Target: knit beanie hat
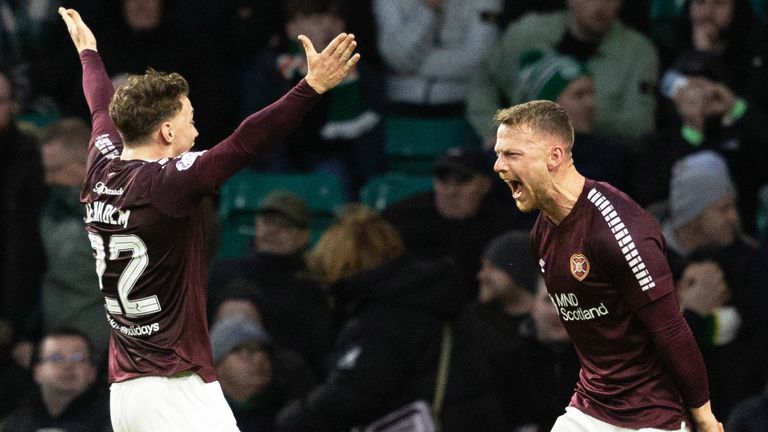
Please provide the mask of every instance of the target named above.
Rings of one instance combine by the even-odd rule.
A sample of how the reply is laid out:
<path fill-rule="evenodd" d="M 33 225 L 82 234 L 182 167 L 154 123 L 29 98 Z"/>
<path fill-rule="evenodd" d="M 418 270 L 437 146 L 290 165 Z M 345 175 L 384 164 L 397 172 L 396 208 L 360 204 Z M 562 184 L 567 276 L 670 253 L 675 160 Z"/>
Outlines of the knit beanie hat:
<path fill-rule="evenodd" d="M 224 318 L 214 323 L 210 331 L 210 335 L 213 357 L 215 362 L 219 361 L 241 345 L 252 342 L 266 349 L 271 343 L 271 339 L 267 333 L 260 324 L 242 315 L 235 315 L 235 316 Z"/>
<path fill-rule="evenodd" d="M 540 269 L 533 254 L 529 232 L 522 230 L 511 230 L 493 239 L 486 248 L 483 255 L 483 259 L 488 261 L 493 266 L 507 273 L 513 281 L 532 293 L 536 291 L 537 279 Z"/>
<path fill-rule="evenodd" d="M 545 100 L 556 101 L 569 84 L 575 80 L 589 74 L 583 64 L 570 57 L 551 53 L 546 54 L 535 49 L 522 54 L 520 61 L 520 72 L 517 87 L 520 91 L 521 102 L 526 102 L 532 100 Z"/>
<path fill-rule="evenodd" d="M 699 215 L 714 203 L 726 197 L 736 195 L 736 189 L 732 182 L 726 162 L 719 154 L 711 150 L 704 150 L 689 155 L 676 162 L 673 167 L 670 183 L 670 220 L 672 228 L 677 229 L 683 226 Z"/>

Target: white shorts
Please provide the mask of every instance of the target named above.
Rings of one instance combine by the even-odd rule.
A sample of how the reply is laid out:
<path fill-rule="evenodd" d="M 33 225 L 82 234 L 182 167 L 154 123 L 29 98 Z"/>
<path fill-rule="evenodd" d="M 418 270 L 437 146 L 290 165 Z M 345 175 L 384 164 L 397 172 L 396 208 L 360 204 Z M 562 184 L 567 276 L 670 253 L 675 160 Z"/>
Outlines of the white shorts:
<path fill-rule="evenodd" d="M 609 424 L 590 416 L 573 407 L 566 407 L 566 413 L 558 417 L 550 432 L 692 432 L 683 421 L 680 429 L 673 431 L 669 431 L 653 428 L 632 429 L 619 427 Z"/>
<path fill-rule="evenodd" d="M 161 431 L 210 432 L 214 431 L 229 432 L 239 431 L 233 414 L 224 396 L 218 380 L 207 384 L 195 373 L 181 377 L 141 377 L 118 383 L 113 383 L 110 387 L 110 410 L 112 426 L 115 432 L 146 432 Z"/>

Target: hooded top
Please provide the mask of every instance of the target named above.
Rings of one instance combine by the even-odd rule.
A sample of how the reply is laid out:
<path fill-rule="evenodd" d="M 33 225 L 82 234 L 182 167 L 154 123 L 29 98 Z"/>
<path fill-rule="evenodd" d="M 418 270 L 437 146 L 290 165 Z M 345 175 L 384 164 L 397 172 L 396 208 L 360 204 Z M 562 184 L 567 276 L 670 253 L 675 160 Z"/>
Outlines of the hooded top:
<path fill-rule="evenodd" d="M 424 262 L 407 255 L 341 281 L 332 288 L 338 310 L 344 321 L 330 358 L 333 363 L 327 379 L 304 400 L 293 404 L 283 411 L 277 420 L 282 431 L 305 430 L 310 424 L 313 430 L 324 431 L 347 429 L 355 425 L 366 424 L 417 399 L 422 399 L 431 405 L 434 395 L 438 361 L 442 345 L 443 323 L 452 322 L 453 342 L 448 382 L 441 417 L 444 431 L 495 431 L 501 420 L 501 413 L 495 400 L 489 400 L 489 386 L 480 355 L 471 345 L 472 338 L 465 336 L 463 329 L 454 322 L 463 308 L 463 297 L 454 264 L 447 261 Z M 468 423 L 469 419 L 481 418 L 477 413 L 488 419 L 486 426 Z"/>

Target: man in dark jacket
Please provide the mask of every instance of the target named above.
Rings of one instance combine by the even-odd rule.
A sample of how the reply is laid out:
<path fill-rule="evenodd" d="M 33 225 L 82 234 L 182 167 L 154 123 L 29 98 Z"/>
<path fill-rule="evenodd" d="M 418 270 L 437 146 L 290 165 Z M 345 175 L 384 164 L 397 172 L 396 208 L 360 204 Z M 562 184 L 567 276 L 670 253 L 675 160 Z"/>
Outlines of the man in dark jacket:
<path fill-rule="evenodd" d="M 388 207 L 382 214 L 399 232 L 407 247 L 419 257 L 428 259 L 451 258 L 460 269 L 465 288 L 464 300 L 477 298 L 478 286 L 475 277 L 480 267 L 481 257 L 488 242 L 502 233 L 515 228 L 530 228 L 530 224 L 520 212 L 497 201 L 491 192 L 492 182 L 490 177 L 491 169 L 480 152 L 457 147 L 448 149 L 436 162 L 433 172 L 434 190 L 422 193 Z"/>
<path fill-rule="evenodd" d="M 216 262 L 211 272 L 209 287 L 211 302 L 215 305 L 228 295 L 229 288 L 234 283 L 242 287 L 247 284 L 237 284 L 238 280 L 249 282 L 252 287 L 252 296 L 260 299 L 257 305 L 262 316 L 265 327 L 277 344 L 295 351 L 304 356 L 316 372 L 320 371 L 323 357 L 331 347 L 331 316 L 326 292 L 308 277 L 303 255 L 309 242 L 310 211 L 305 200 L 290 192 L 278 190 L 267 195 L 261 203 L 255 219 L 255 232 L 253 253 L 246 258 Z"/>
<path fill-rule="evenodd" d="M 24 332 L 29 317 L 39 298 L 40 277 L 45 267 L 45 258 L 38 226 L 41 207 L 44 202 L 45 190 L 41 158 L 36 141 L 30 136 L 20 131 L 15 122 L 18 107 L 11 82 L 6 72 L 0 72 L 0 147 L 3 151 L 3 156 L 0 160 L 0 347 L 12 341 L 6 339 L 16 340 Z"/>

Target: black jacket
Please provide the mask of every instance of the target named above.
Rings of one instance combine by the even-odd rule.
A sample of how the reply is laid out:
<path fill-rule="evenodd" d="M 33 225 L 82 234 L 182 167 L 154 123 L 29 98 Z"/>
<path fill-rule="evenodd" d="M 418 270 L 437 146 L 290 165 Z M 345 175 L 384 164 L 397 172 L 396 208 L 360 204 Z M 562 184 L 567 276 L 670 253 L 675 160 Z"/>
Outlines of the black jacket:
<path fill-rule="evenodd" d="M 50 416 L 43 402 L 39 392 L 34 392 L 26 402 L 22 402 L 17 409 L 4 420 L 2 430 L 4 432 L 31 432 L 41 430 L 54 430 L 68 432 L 96 432 L 111 431 L 109 397 L 96 387 L 91 387 L 71 402 L 60 416 L 54 418 Z"/>
<path fill-rule="evenodd" d="M 39 300 L 41 277 L 45 267 L 45 255 L 42 244 L 38 225 L 42 206 L 45 201 L 45 189 L 42 165 L 39 150 L 36 141 L 20 131 L 13 125 L 8 131 L 0 136 L 0 148 L 4 149 L 0 163 L 0 320 L 7 320 L 13 326 L 17 336 L 24 331 L 32 311 L 36 307 Z"/>
<path fill-rule="evenodd" d="M 419 194 L 390 206 L 382 214 L 398 231 L 409 250 L 421 258 L 432 259 L 450 258 L 458 265 L 465 288 L 465 301 L 477 298 L 477 287 L 476 274 L 480 267 L 482 254 L 488 243 L 497 236 L 511 229 L 531 227 L 525 215 L 516 209 L 499 203 L 491 194 L 485 199 L 476 215 L 466 220 L 456 221 L 443 218 L 438 212 L 434 203 L 434 192 L 430 191 Z"/>
<path fill-rule="evenodd" d="M 263 253 L 254 253 L 242 259 L 220 261 L 214 264 L 209 281 L 209 295 L 212 310 L 225 298 L 232 294 L 227 292 L 227 285 L 239 279 L 255 284 L 255 289 L 252 296 L 264 318 L 265 327 L 277 346 L 287 348 L 301 354 L 308 362 L 315 372 L 320 373 L 322 361 L 332 345 L 331 314 L 327 292 L 307 276 L 308 272 L 301 252 L 296 254 L 282 255 Z"/>
<path fill-rule="evenodd" d="M 441 418 L 444 432 L 500 430 L 501 414 L 497 401 L 491 395 L 482 356 L 473 346 L 473 339 L 456 320 L 464 303 L 454 267 L 446 262 L 423 262 L 410 257 L 404 257 L 339 283 L 333 290 L 338 306 L 346 317 L 331 357 L 335 363 L 326 381 L 311 392 L 308 397 L 294 403 L 281 412 L 277 422 L 282 431 L 346 431 L 353 426 L 366 424 L 414 400 L 422 399 L 431 405 L 434 395 L 444 322 L 453 323 L 453 345 L 448 382 Z"/>

